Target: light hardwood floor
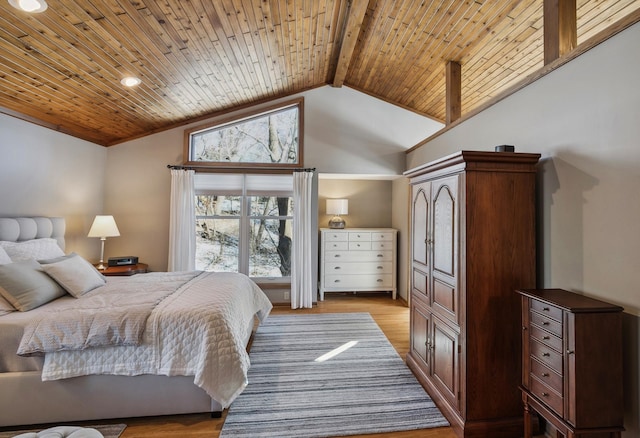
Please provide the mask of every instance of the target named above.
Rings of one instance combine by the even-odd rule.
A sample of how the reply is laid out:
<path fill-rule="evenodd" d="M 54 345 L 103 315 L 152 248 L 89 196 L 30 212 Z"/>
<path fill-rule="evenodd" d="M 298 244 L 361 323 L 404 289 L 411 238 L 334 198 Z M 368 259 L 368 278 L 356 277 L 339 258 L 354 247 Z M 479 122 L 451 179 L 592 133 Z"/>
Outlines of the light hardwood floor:
<path fill-rule="evenodd" d="M 408 351 L 409 345 L 409 310 L 401 300 L 392 300 L 389 295 L 375 294 L 338 294 L 332 293 L 325 296 L 325 301 L 319 303 L 313 309 L 293 310 L 286 306 L 276 306 L 271 314 L 311 313 L 366 312 L 370 313 L 400 355 L 404 359 Z M 204 438 L 218 438 L 226 414 L 226 410 L 221 419 L 212 419 L 209 414 L 202 414 L 156 417 L 136 418 L 97 421 L 85 424 L 126 423 L 127 427 L 120 438 L 167 438 L 171 437 Z M 417 438 L 456 438 L 455 434 L 450 427 L 434 429 L 359 436 L 360 437 Z"/>

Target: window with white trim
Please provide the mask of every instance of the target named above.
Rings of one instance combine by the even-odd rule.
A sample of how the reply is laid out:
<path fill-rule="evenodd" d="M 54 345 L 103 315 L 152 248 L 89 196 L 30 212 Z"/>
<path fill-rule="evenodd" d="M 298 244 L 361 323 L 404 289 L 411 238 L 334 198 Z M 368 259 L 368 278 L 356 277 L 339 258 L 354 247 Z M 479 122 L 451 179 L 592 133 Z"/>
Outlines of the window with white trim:
<path fill-rule="evenodd" d="M 290 279 L 291 271 L 291 250 L 293 222 L 293 204 L 292 200 L 293 182 L 293 175 L 261 174 L 221 174 L 199 173 L 195 175 L 196 205 L 196 269 L 211 271 L 241 272 L 255 279 L 285 281 Z"/>

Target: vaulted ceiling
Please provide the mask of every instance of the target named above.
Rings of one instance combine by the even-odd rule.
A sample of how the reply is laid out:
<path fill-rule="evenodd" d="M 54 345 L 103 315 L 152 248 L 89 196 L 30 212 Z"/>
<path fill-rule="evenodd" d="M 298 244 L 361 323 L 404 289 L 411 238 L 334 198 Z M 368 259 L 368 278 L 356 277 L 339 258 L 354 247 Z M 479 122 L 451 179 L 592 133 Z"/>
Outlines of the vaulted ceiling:
<path fill-rule="evenodd" d="M 445 119 L 445 64 L 452 59 L 462 65 L 462 114 L 472 111 L 543 67 L 543 0 L 239 0 L 49 0 L 48 10 L 32 15 L 15 9 L 5 0 L 0 0 L 0 111 L 106 146 L 222 113 L 327 84 L 350 87 L 440 121 Z M 639 0 L 577 0 L 578 45 L 640 10 Z M 140 86 L 124 88 L 119 81 L 130 74 L 142 79 Z"/>

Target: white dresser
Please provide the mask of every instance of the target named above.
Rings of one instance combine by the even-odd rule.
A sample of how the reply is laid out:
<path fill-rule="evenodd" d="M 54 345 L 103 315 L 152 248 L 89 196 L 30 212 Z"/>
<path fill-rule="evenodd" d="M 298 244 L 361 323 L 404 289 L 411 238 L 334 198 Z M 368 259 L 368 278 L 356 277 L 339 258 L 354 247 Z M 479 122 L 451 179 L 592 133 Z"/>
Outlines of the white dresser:
<path fill-rule="evenodd" d="M 341 230 L 322 228 L 321 233 L 320 288 L 320 301 L 324 300 L 324 292 L 391 291 L 393 299 L 396 299 L 397 230 L 388 228 L 350 228 Z"/>

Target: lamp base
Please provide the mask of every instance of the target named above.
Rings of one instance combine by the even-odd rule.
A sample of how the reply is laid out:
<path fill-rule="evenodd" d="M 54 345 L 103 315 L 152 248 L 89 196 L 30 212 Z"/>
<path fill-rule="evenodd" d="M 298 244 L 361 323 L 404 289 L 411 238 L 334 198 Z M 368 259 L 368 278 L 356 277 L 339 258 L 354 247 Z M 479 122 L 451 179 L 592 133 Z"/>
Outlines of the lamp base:
<path fill-rule="evenodd" d="M 339 216 L 334 216 L 329 222 L 328 224 L 330 229 L 344 229 L 346 225 L 346 222 Z"/>

